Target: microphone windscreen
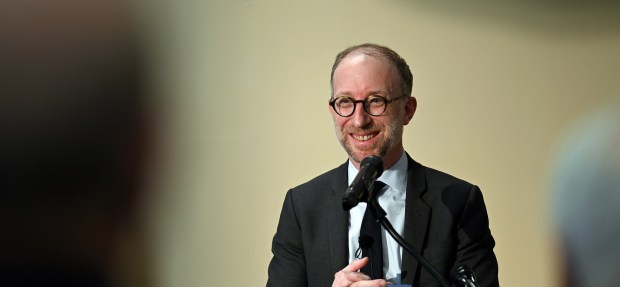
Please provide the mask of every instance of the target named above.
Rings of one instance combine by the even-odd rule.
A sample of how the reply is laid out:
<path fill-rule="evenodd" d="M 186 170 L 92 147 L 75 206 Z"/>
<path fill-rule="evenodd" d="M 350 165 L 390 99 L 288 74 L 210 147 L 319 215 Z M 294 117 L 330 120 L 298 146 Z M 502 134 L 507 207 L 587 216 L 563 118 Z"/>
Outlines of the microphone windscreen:
<path fill-rule="evenodd" d="M 369 156 L 363 159 L 361 163 L 360 162 L 360 167 L 367 165 L 370 165 L 377 173 L 376 177 L 379 177 L 383 172 L 383 164 L 381 158 L 373 155 L 374 156 Z"/>
<path fill-rule="evenodd" d="M 474 282 L 474 284 L 476 280 L 475 275 L 472 269 L 466 265 L 461 264 L 456 266 L 451 270 L 450 275 L 450 276 L 455 284 L 459 286 L 471 286 L 469 285 L 465 285 L 471 283 L 469 282 Z"/>
<path fill-rule="evenodd" d="M 359 246 L 362 248 L 369 248 L 373 245 L 374 241 L 374 239 L 370 236 L 366 234 L 360 234 L 359 239 Z"/>

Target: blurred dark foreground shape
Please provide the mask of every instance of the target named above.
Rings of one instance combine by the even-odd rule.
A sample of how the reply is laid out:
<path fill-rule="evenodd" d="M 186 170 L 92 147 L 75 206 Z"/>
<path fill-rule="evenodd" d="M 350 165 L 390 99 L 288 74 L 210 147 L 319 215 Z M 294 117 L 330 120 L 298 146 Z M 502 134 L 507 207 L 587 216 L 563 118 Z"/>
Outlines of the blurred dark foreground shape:
<path fill-rule="evenodd" d="M 146 151 L 149 125 L 143 87 L 143 57 L 129 3 L 122 1 L 10 1 L 0 1 L 0 286 L 147 286 L 144 252 L 133 247 L 142 247 L 133 230 Z"/>

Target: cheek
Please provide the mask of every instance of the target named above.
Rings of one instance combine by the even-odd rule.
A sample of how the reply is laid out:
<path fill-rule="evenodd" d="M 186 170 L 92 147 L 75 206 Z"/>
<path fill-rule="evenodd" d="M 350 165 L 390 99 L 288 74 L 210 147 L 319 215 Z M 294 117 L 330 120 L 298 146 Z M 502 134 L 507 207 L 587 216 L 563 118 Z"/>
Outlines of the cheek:
<path fill-rule="evenodd" d="M 398 127 L 403 125 L 401 121 L 402 121 L 402 119 L 392 118 L 390 121 L 382 122 L 382 127 L 385 132 L 387 136 L 392 137 L 394 136 L 394 134 Z"/>
<path fill-rule="evenodd" d="M 337 116 L 339 117 L 334 117 L 334 125 L 337 129 L 342 130 L 343 128 L 346 124 L 347 120 L 344 118 Z"/>

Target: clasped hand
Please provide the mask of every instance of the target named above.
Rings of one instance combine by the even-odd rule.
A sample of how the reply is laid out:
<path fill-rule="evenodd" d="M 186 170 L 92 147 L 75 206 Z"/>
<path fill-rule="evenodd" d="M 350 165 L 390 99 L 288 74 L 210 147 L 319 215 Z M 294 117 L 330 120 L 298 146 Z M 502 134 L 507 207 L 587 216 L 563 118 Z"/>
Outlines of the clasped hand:
<path fill-rule="evenodd" d="M 385 279 L 376 279 L 372 280 L 369 276 L 358 271 L 367 264 L 369 260 L 367 257 L 360 259 L 356 259 L 343 269 L 336 273 L 335 273 L 333 282 L 332 287 L 348 287 L 346 286 L 355 287 L 383 287 L 389 284 Z"/>

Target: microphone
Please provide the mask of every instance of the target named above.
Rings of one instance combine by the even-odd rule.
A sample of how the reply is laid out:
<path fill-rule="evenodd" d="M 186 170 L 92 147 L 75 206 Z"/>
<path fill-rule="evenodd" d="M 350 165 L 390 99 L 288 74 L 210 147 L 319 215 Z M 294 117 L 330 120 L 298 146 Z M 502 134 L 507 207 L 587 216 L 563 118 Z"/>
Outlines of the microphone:
<path fill-rule="evenodd" d="M 359 172 L 350 185 L 345 191 L 343 199 L 343 209 L 347 211 L 356 206 L 360 201 L 364 202 L 368 200 L 368 193 L 372 188 L 376 179 L 383 173 L 383 166 L 381 158 L 374 156 L 371 156 L 364 158 L 360 164 Z"/>
<path fill-rule="evenodd" d="M 363 251 L 361 250 L 364 249 L 371 248 L 374 243 L 374 239 L 370 236 L 366 234 L 360 234 L 359 239 L 358 237 L 359 246 L 357 250 L 355 252 L 355 258 L 361 259 Z"/>
<path fill-rule="evenodd" d="M 479 287 L 476 281 L 476 277 L 472 269 L 465 265 L 458 265 L 450 271 L 453 283 L 458 286 L 469 287 Z"/>
<path fill-rule="evenodd" d="M 370 236 L 366 234 L 361 234 L 358 239 L 359 241 L 359 247 L 364 248 L 371 248 L 374 243 L 374 239 Z"/>

